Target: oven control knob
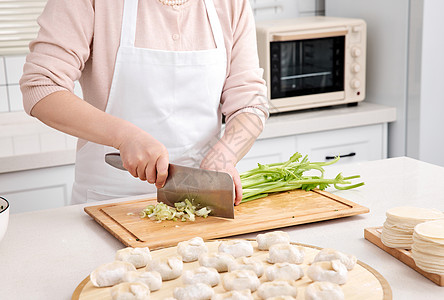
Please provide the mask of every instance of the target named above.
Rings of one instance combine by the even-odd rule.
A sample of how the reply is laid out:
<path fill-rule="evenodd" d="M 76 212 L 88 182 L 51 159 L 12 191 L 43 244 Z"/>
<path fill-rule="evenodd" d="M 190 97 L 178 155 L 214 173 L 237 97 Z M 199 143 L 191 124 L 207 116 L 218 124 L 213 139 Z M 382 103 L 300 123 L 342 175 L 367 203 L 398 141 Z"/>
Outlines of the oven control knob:
<path fill-rule="evenodd" d="M 351 70 L 353 73 L 357 73 L 361 70 L 361 66 L 357 63 L 354 63 L 353 65 L 352 63 Z"/>
<path fill-rule="evenodd" d="M 360 81 L 357 79 L 352 79 L 350 83 L 350 86 L 354 89 L 358 89 L 360 86 Z"/>
<path fill-rule="evenodd" d="M 361 49 L 358 47 L 353 47 L 351 50 L 351 55 L 354 57 L 359 57 L 361 54 Z"/>

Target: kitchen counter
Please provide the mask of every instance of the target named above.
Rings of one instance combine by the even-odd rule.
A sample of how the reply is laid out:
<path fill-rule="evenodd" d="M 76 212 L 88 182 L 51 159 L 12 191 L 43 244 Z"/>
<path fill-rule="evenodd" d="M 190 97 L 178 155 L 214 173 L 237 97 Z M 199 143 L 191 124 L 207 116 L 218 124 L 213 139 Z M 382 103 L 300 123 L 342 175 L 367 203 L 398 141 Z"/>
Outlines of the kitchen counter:
<path fill-rule="evenodd" d="M 394 299 L 443 299 L 444 288 L 440 287 L 383 251 L 363 238 L 364 228 L 382 225 L 385 220 L 385 211 L 392 207 L 406 205 L 434 208 L 444 210 L 444 195 L 441 189 L 444 178 L 444 168 L 404 157 L 343 165 L 333 165 L 326 168 L 328 176 L 332 176 L 341 171 L 346 175 L 360 174 L 365 185 L 355 190 L 345 191 L 328 190 L 342 197 L 370 208 L 370 213 L 357 216 L 284 228 L 290 235 L 292 241 L 335 249 L 356 255 L 358 259 L 374 268 L 387 279 L 392 289 Z M 86 204 L 41 211 L 11 215 L 9 228 L 0 246 L 0 299 L 69 299 L 77 286 L 95 267 L 114 259 L 115 251 L 125 246 L 82 211 Z M 242 238 L 254 238 L 257 233 L 238 236 Z M 134 198 L 113 200 L 124 201 Z"/>
<path fill-rule="evenodd" d="M 58 132 L 35 119 L 28 116 L 23 112 L 3 114 L 0 120 L 0 142 L 2 146 L 0 150 L 0 174 L 10 172 L 66 165 L 74 164 L 75 158 L 76 139 L 71 136 Z M 258 139 L 262 139 L 345 128 L 392 122 L 396 120 L 396 108 L 370 103 L 364 101 L 353 107 L 341 106 L 329 108 L 316 109 L 287 113 L 275 114 L 270 117 L 264 130 Z"/>

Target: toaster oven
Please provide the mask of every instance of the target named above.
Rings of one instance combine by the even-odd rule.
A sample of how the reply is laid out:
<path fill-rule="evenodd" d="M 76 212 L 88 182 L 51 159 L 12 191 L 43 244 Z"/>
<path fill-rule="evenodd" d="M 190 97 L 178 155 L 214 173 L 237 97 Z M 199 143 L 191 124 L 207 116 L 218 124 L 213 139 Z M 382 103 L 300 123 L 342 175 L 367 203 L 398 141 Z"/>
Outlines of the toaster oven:
<path fill-rule="evenodd" d="M 366 33 L 366 23 L 361 19 L 339 18 L 317 16 L 311 17 L 282 20 L 273 20 L 257 22 L 256 27 L 258 50 L 260 65 L 264 70 L 264 78 L 267 83 L 271 114 L 272 113 L 344 104 L 355 104 L 365 99 Z"/>

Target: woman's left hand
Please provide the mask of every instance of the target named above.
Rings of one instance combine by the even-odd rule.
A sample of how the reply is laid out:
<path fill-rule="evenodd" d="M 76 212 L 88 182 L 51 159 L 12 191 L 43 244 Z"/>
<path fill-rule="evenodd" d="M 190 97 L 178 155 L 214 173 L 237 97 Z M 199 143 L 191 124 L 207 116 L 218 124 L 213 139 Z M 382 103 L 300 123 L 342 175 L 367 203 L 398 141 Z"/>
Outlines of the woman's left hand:
<path fill-rule="evenodd" d="M 212 170 L 221 172 L 225 172 L 231 175 L 234 185 L 235 190 L 234 205 L 239 205 L 242 199 L 242 186 L 239 174 L 235 166 L 236 158 L 232 155 L 230 155 L 229 151 L 219 150 L 217 146 L 212 148 L 203 160 L 200 166 L 200 168 L 208 170 Z"/>

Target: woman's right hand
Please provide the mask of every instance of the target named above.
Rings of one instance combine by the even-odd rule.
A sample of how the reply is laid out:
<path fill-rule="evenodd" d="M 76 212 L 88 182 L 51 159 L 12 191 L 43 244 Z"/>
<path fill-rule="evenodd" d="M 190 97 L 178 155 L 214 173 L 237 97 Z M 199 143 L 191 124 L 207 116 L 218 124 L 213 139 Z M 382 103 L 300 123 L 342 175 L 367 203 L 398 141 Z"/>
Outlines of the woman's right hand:
<path fill-rule="evenodd" d="M 152 136 L 146 132 L 137 127 L 130 126 L 130 130 L 125 130 L 120 142 L 115 147 L 120 150 L 120 154 L 124 167 L 135 177 L 144 181 L 146 180 L 150 183 L 155 184 L 157 188 L 163 187 L 168 176 L 169 156 L 166 147 Z"/>

